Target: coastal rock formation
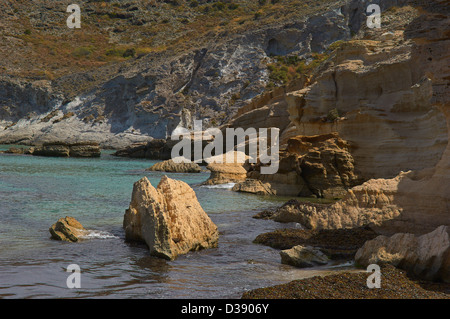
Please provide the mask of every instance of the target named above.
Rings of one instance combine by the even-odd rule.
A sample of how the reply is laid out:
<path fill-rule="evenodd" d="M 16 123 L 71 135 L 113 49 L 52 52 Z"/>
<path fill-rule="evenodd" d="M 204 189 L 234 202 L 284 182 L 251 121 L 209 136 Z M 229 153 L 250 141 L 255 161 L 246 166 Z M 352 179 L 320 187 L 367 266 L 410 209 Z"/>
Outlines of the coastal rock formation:
<path fill-rule="evenodd" d="M 145 170 L 150 171 L 175 172 L 178 173 L 197 173 L 201 172 L 201 168 L 198 164 L 194 163 L 176 163 L 172 159 L 161 162 L 159 162 Z"/>
<path fill-rule="evenodd" d="M 23 147 L 12 147 L 5 151 L 0 151 L 0 153 L 9 154 L 15 154 L 24 155 L 22 154 L 28 155 L 32 155 L 35 149 L 34 147 L 27 148 Z"/>
<path fill-rule="evenodd" d="M 296 200 L 290 200 L 275 210 L 270 218 L 271 219 L 277 222 L 286 223 L 294 222 L 297 223 L 302 223 L 304 220 L 303 216 L 305 213 L 305 211 L 312 210 L 319 208 L 324 208 L 329 205 L 323 204 L 319 204 L 304 202 L 300 202 Z"/>
<path fill-rule="evenodd" d="M 430 78 L 416 69 L 418 62 L 414 55 L 414 46 L 411 40 L 405 41 L 404 32 L 396 32 L 394 40 L 386 41 L 364 40 L 354 40 L 342 43 L 333 60 L 335 65 L 320 74 L 314 83 L 304 89 L 287 94 L 288 109 L 298 134 L 309 136 L 326 134 L 336 131 L 342 139 L 348 142 L 355 166 L 365 180 L 372 178 L 392 178 L 402 170 L 417 170 L 436 165 L 447 143 L 447 134 L 445 118 L 437 105 L 432 103 L 434 84 Z M 332 112 L 336 113 L 332 120 L 329 119 Z"/>
<path fill-rule="evenodd" d="M 383 264 L 388 263 L 400 268 L 406 270 L 413 275 L 430 281 L 442 280 L 450 283 L 450 227 L 442 225 L 430 233 L 419 236 L 409 233 L 398 233 L 390 237 L 383 236 L 379 236 L 372 240 L 367 241 L 357 252 L 355 256 L 355 261 L 359 264 L 365 267 L 370 264 Z"/>
<path fill-rule="evenodd" d="M 34 148 L 32 155 L 40 156 L 59 157 L 101 157 L 101 151 L 98 143 L 94 142 L 81 142 L 77 143 L 55 142 L 48 142 L 39 147 Z"/>
<path fill-rule="evenodd" d="M 328 257 L 319 249 L 313 247 L 297 245 L 289 249 L 280 251 L 281 263 L 290 265 L 301 268 L 312 267 L 319 265 L 324 265 L 328 263 Z"/>
<path fill-rule="evenodd" d="M 318 196 L 327 198 L 342 197 L 346 192 L 346 190 L 358 184 L 360 181 L 354 169 L 354 161 L 352 156 L 348 150 L 348 143 L 340 138 L 336 133 L 327 135 L 311 136 L 308 137 L 302 136 L 295 137 L 288 140 L 287 152 L 299 155 L 298 162 L 302 176 L 312 193 Z"/>
<path fill-rule="evenodd" d="M 389 235 L 401 232 L 424 234 L 432 231 L 441 225 L 450 225 L 450 147 L 448 142 L 450 131 L 449 58 L 447 53 L 450 43 L 448 36 L 448 9 L 443 2 L 421 2 L 426 9 L 420 12 L 410 6 L 384 14 L 391 22 L 392 33 L 387 37 L 377 30 L 364 30 L 359 38 L 340 43 L 325 67 L 319 70 L 307 88 L 287 93 L 288 111 L 297 133 L 305 136 L 324 135 L 336 132 L 346 142 L 353 161 L 344 159 L 343 163 L 351 163 L 359 176 L 367 182 L 349 189 L 340 201 L 328 207 L 315 207 L 308 205 L 299 205 L 296 209 L 302 226 L 313 229 L 335 229 L 359 227 L 369 225 L 379 233 Z M 330 179 L 328 173 L 311 175 L 313 182 L 328 183 Z M 308 164 L 300 167 L 302 174 L 309 169 Z M 307 175 L 303 179 L 308 182 Z"/>
<path fill-rule="evenodd" d="M 143 178 L 134 184 L 130 205 L 124 214 L 123 226 L 127 240 L 147 243 L 151 255 L 171 260 L 177 256 L 191 251 L 216 247 L 218 243 L 218 232 L 217 227 L 203 210 L 198 201 L 195 192 L 186 183 L 169 178 L 165 175 L 155 189 L 146 177 Z"/>
<path fill-rule="evenodd" d="M 236 183 L 245 180 L 247 175 L 247 171 L 245 169 L 242 164 L 236 163 L 210 163 L 206 168 L 211 172 L 210 176 L 208 180 L 204 182 L 204 185 L 212 185 L 232 183 Z"/>
<path fill-rule="evenodd" d="M 348 149 L 348 144 L 339 137 L 337 133 L 333 133 L 315 136 L 296 136 L 288 139 L 286 149 L 280 152 L 279 168 L 276 174 L 260 174 L 261 165 L 259 163 L 255 164 L 249 164 L 249 171 L 247 177 L 253 180 L 260 180 L 267 190 L 266 194 L 271 194 L 289 196 L 298 196 L 307 197 L 313 195 L 317 197 L 332 198 L 343 197 L 348 189 L 360 183 L 360 179 L 354 168 L 354 161 Z M 238 191 L 253 192 L 251 183 L 236 185 L 234 190 Z M 261 191 L 258 187 L 256 190 Z"/>
<path fill-rule="evenodd" d="M 147 142 L 134 143 L 124 148 L 118 150 L 112 155 L 120 157 L 141 158 L 156 160 L 167 160 L 172 159 L 172 148 L 180 141 L 169 139 L 153 139 Z M 191 160 L 192 161 L 196 160 L 194 151 L 195 149 L 194 144 L 196 140 L 191 133 L 191 154 L 175 154 L 178 156 L 182 156 Z M 205 137 L 202 141 L 202 150 L 211 141 Z"/>
<path fill-rule="evenodd" d="M 87 234 L 87 232 L 81 224 L 76 219 L 72 217 L 66 216 L 65 218 L 61 218 L 54 224 L 49 228 L 49 230 L 52 239 L 71 242 L 76 242 L 83 236 Z"/>

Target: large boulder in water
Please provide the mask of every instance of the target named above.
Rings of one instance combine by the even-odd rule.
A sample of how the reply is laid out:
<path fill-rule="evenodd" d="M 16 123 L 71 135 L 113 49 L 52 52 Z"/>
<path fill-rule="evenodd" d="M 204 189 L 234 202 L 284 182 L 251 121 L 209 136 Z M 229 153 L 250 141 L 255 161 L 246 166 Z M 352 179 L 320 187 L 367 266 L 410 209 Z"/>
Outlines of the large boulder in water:
<path fill-rule="evenodd" d="M 125 231 L 126 240 L 145 242 L 149 249 L 151 255 L 171 260 L 175 259 L 177 255 L 196 250 L 217 247 L 218 241 L 218 230 L 216 226 L 202 208 L 193 189 L 184 182 L 172 179 L 164 175 L 156 189 L 152 186 L 149 180 L 145 177 L 134 184 L 132 196 L 129 208 L 125 213 L 123 223 Z"/>

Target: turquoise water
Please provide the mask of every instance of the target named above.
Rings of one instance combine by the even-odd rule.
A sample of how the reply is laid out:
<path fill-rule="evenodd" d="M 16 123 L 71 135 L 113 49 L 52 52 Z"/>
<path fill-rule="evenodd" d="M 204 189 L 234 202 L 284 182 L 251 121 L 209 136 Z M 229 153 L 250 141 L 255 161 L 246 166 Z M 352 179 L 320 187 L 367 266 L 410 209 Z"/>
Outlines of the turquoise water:
<path fill-rule="evenodd" d="M 164 173 L 144 171 L 156 161 L 116 158 L 105 152 L 100 159 L 53 158 L 18 155 L 0 154 L 0 297 L 11 298 L 239 298 L 246 290 L 285 282 L 318 273 L 318 269 L 301 270 L 281 264 L 278 250 L 251 243 L 258 234 L 279 228 L 295 227 L 251 218 L 254 214 L 266 208 L 281 205 L 288 198 L 276 198 L 237 193 L 225 188 L 211 188 L 199 185 L 210 176 L 206 171 L 199 174 L 166 174 L 173 178 L 183 180 L 193 187 L 202 206 L 218 227 L 220 236 L 218 248 L 189 253 L 172 261 L 168 261 L 149 256 L 147 248 L 126 243 L 122 227 L 123 215 L 130 202 L 133 183 L 146 175 L 155 187 Z M 98 236 L 78 243 L 68 243 L 51 240 L 48 228 L 61 217 L 74 216 L 85 228 L 98 231 Z M 66 271 L 69 264 L 77 264 L 81 269 L 81 288 L 67 289 L 66 280 L 69 275 Z"/>

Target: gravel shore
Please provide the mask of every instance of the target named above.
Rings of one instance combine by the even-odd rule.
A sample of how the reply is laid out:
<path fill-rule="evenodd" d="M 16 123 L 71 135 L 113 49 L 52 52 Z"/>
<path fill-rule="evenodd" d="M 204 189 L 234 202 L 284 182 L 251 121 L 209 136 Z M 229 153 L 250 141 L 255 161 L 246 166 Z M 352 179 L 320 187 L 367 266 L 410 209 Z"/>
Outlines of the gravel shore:
<path fill-rule="evenodd" d="M 305 279 L 292 281 L 288 283 L 264 288 L 260 288 L 246 292 L 242 296 L 243 299 L 450 299 L 450 284 L 438 283 L 430 283 L 412 280 L 407 276 L 405 272 L 389 265 L 387 265 L 381 268 L 381 288 L 368 289 L 367 284 L 367 279 L 370 274 L 364 271 L 358 272 L 346 272 L 325 276 L 316 276 Z"/>

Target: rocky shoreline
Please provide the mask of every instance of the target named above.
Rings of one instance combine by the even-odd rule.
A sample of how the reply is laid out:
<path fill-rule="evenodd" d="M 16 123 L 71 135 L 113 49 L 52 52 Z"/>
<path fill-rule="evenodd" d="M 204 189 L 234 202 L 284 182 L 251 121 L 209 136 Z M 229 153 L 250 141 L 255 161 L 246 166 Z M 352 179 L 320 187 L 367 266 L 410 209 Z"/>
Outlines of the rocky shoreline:
<path fill-rule="evenodd" d="M 381 266 L 383 288 L 370 290 L 366 284 L 367 272 L 355 271 L 294 281 L 283 285 L 258 289 L 244 293 L 244 298 L 449 298 L 450 272 L 450 148 L 449 67 L 448 6 L 444 0 L 427 1 L 415 0 L 382 12 L 389 28 L 374 30 L 354 25 L 356 36 L 337 36 L 315 44 L 312 38 L 308 41 L 304 64 L 295 67 L 303 70 L 316 62 L 315 70 L 292 87 L 287 86 L 256 98 L 254 92 L 262 92 L 270 70 L 281 61 L 302 57 L 291 47 L 279 52 L 278 48 L 286 39 L 276 39 L 267 29 L 255 62 L 280 54 L 275 64 L 257 62 L 252 73 L 240 66 L 230 70 L 214 67 L 214 76 L 206 71 L 217 62 L 212 50 L 206 47 L 173 60 L 170 68 L 156 72 L 163 81 L 158 82 L 152 76 L 142 75 L 141 67 L 147 58 L 137 61 L 125 77 L 121 75 L 105 82 L 104 90 L 92 90 L 87 100 L 76 99 L 59 104 L 66 109 L 49 111 L 59 98 L 51 95 L 50 85 L 46 91 L 44 108 L 21 123 L 17 114 L 10 114 L 0 137 L 5 141 L 48 142 L 28 149 L 11 149 L 6 153 L 61 157 L 97 157 L 101 155 L 100 145 L 126 145 L 130 141 L 139 142 L 118 150 L 113 156 L 148 159 L 169 160 L 176 141 L 167 137 L 178 128 L 191 128 L 196 115 L 208 118 L 208 122 L 232 128 L 277 128 L 280 132 L 279 170 L 274 174 L 262 174 L 261 156 L 257 163 L 209 163 L 210 177 L 204 185 L 235 183 L 233 191 L 257 194 L 328 199 L 330 203 L 311 203 L 292 200 L 276 209 L 263 211 L 255 217 L 282 223 L 296 223 L 297 228 L 288 228 L 258 235 L 253 242 L 280 250 L 281 262 L 303 267 L 335 261 L 350 261 L 363 268 L 373 264 Z M 127 239 L 147 243 L 152 255 L 172 260 L 179 254 L 216 246 L 219 233 L 197 201 L 194 191 L 181 182 L 164 177 L 156 189 L 146 179 L 136 182 L 129 208 L 125 213 L 123 225 Z M 149 169 L 172 172 L 200 172 L 198 165 L 178 165 L 166 160 Z M 75 131 L 95 137 L 99 142 L 70 143 L 45 140 L 50 136 L 62 141 L 67 134 L 78 136 Z M 216 84 L 234 83 L 229 97 L 221 91 L 211 97 L 212 87 L 203 85 L 204 79 Z M 26 89 L 16 84 L 7 95 L 16 100 Z M 231 73 L 252 74 L 246 81 L 232 81 Z M 246 100 L 234 105 L 249 84 L 253 88 Z M 130 120 L 128 112 L 106 113 L 111 106 L 134 112 Z M 82 111 L 91 102 L 99 108 L 93 113 Z M 247 47 L 234 52 L 245 61 Z M 294 65 L 278 65 L 281 71 L 283 67 L 294 72 Z M 186 212 L 194 213 L 198 218 L 193 222 Z M 320 48 L 320 53 L 312 52 L 311 45 Z M 188 67 L 182 65 L 184 60 L 192 60 Z M 27 102 L 32 110 L 37 103 Z M 211 141 L 202 140 L 203 148 Z"/>

